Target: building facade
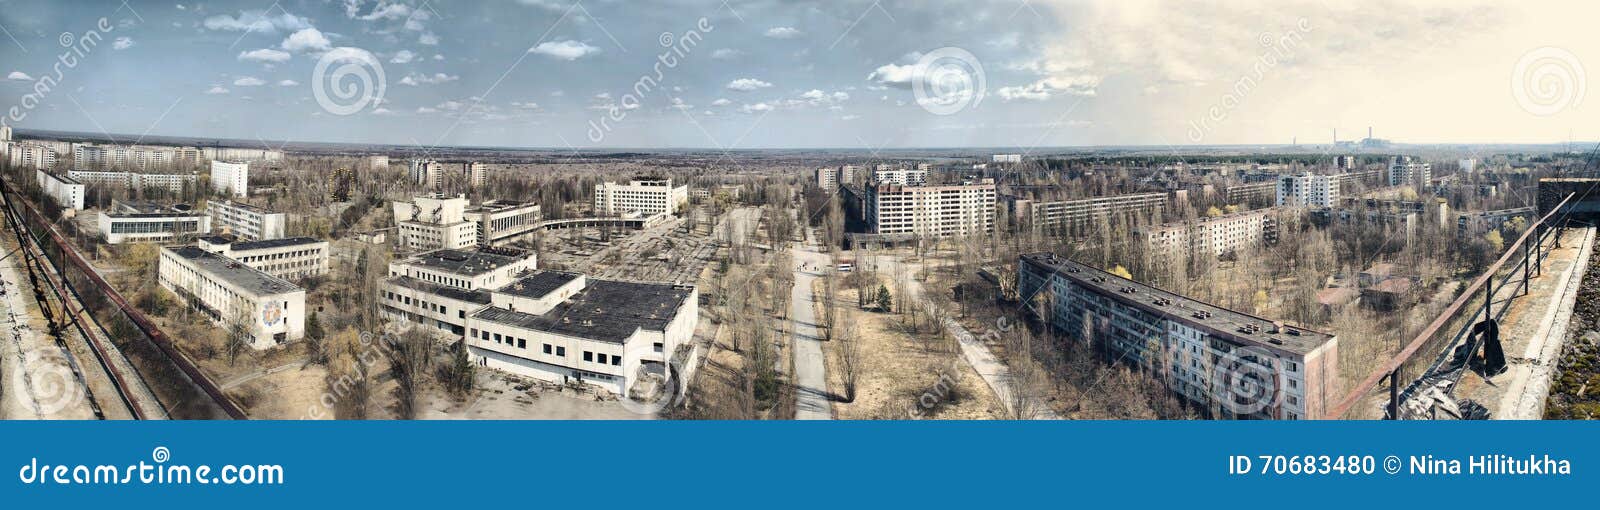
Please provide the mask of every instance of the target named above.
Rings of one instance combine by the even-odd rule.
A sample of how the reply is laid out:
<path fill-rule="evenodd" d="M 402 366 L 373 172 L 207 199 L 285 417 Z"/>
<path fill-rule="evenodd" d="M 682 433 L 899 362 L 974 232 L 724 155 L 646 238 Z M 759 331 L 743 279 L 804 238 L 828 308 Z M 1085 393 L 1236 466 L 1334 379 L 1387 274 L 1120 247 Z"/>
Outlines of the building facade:
<path fill-rule="evenodd" d="M 1270 208 L 1226 215 L 1138 228 L 1134 230 L 1134 237 L 1152 256 L 1169 258 L 1190 257 L 1201 254 L 1219 257 L 1244 248 L 1271 242 L 1276 238 L 1275 210 Z"/>
<path fill-rule="evenodd" d="M 476 226 L 476 244 L 494 246 L 519 240 L 525 238 L 537 230 L 542 216 L 540 204 L 510 200 L 490 200 L 464 211 L 463 218 Z"/>
<path fill-rule="evenodd" d="M 254 241 L 238 241 L 226 236 L 204 236 L 196 240 L 196 246 L 203 250 L 230 258 L 250 267 L 276 277 L 290 280 L 325 275 L 329 273 L 329 242 L 307 237 L 283 238 Z"/>
<path fill-rule="evenodd" d="M 414 198 L 411 202 L 392 202 L 393 213 L 397 224 L 398 241 L 401 248 L 416 251 L 425 251 L 439 249 L 458 249 L 470 247 L 478 243 L 477 232 L 478 225 L 466 219 L 465 212 L 469 201 L 464 196 L 450 197 L 440 194 L 433 194 Z"/>
<path fill-rule="evenodd" d="M 1167 193 L 1139 193 L 1071 200 L 1036 200 L 1017 195 L 1006 195 L 1001 197 L 1007 204 L 1013 220 L 1019 226 L 1030 227 L 1035 230 L 1050 230 L 1069 227 L 1081 227 L 1101 217 L 1122 217 L 1141 215 L 1159 221 L 1168 202 Z"/>
<path fill-rule="evenodd" d="M 506 285 L 537 267 L 536 255 L 532 252 L 505 248 L 478 247 L 469 249 L 441 249 L 390 263 L 388 276 L 380 285 L 380 298 L 384 315 L 393 320 L 416 324 L 450 335 L 466 335 L 466 317 L 490 302 L 488 292 Z"/>
<path fill-rule="evenodd" d="M 71 177 L 60 176 L 42 169 L 36 169 L 36 179 L 43 193 L 52 199 L 56 204 L 64 209 L 75 210 L 80 210 L 84 209 L 85 186 Z"/>
<path fill-rule="evenodd" d="M 1339 203 L 1340 185 L 1336 178 L 1332 176 L 1305 173 L 1298 175 L 1280 175 L 1278 182 L 1276 196 L 1276 206 L 1313 207 L 1333 207 Z"/>
<path fill-rule="evenodd" d="M 196 306 L 232 334 L 248 335 L 252 348 L 265 349 L 304 337 L 305 291 L 289 282 L 223 256 L 192 246 L 162 247 L 158 263 L 158 278 L 160 286 L 177 295 L 184 302 Z"/>
<path fill-rule="evenodd" d="M 1414 162 L 1410 157 L 1399 157 L 1390 163 L 1388 171 L 1388 182 L 1390 186 L 1412 185 L 1421 189 L 1427 186 L 1432 179 L 1431 164 Z"/>
<path fill-rule="evenodd" d="M 287 219 L 286 213 L 274 212 L 246 203 L 224 200 L 208 202 L 206 209 L 207 214 L 212 217 L 212 226 L 247 240 L 267 240 L 284 238 Z"/>
<path fill-rule="evenodd" d="M 977 182 L 940 186 L 908 186 L 885 184 L 866 186 L 864 201 L 864 219 L 873 234 L 910 234 L 922 237 L 944 237 L 985 234 L 993 231 L 996 201 L 996 188 L 991 178 Z"/>
<path fill-rule="evenodd" d="M 206 234 L 211 228 L 210 217 L 195 212 L 186 205 L 164 206 L 148 203 L 125 203 L 115 202 L 109 209 L 100 211 L 97 223 L 101 234 L 109 245 L 131 242 L 153 242 L 162 243 L 180 241 L 184 238 Z"/>
<path fill-rule="evenodd" d="M 873 176 L 874 182 L 881 184 L 895 184 L 907 186 L 923 186 L 927 184 L 928 169 L 922 169 L 891 168 L 892 169 L 875 170 Z"/>
<path fill-rule="evenodd" d="M 249 170 L 249 162 L 229 162 L 213 160 L 211 164 L 211 186 L 214 191 L 234 197 L 244 197 L 248 195 Z"/>
<path fill-rule="evenodd" d="M 688 186 L 674 186 L 670 178 L 663 179 L 636 179 L 624 184 L 615 183 L 609 181 L 596 185 L 594 192 L 594 212 L 600 215 L 616 215 L 627 212 L 636 212 L 647 217 L 662 212 L 675 216 L 688 201 Z"/>

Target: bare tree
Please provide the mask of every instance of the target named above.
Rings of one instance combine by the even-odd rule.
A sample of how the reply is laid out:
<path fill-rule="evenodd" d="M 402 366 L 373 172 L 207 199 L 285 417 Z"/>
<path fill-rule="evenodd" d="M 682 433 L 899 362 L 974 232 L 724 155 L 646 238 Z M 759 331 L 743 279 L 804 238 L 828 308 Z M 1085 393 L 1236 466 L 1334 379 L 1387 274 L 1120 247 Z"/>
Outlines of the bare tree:
<path fill-rule="evenodd" d="M 844 402 L 852 402 L 856 399 L 858 378 L 862 367 L 862 349 L 857 327 L 857 321 L 851 316 L 853 312 L 839 310 L 843 320 L 837 333 L 832 333 L 833 341 L 837 343 L 837 352 L 841 377 L 845 392 Z"/>

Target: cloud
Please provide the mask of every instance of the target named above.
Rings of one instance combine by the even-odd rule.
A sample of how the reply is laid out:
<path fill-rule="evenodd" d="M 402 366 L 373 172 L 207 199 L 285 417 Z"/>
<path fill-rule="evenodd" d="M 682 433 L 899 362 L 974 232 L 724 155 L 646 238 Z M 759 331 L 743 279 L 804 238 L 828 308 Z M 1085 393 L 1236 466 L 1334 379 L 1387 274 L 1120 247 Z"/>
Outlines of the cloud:
<path fill-rule="evenodd" d="M 416 86 L 424 84 L 439 84 L 458 80 L 459 76 L 444 74 L 446 73 L 436 73 L 431 75 L 423 74 L 413 74 L 405 76 L 399 83 L 403 85 Z"/>
<path fill-rule="evenodd" d="M 528 52 L 547 56 L 567 61 L 573 61 L 600 52 L 599 48 L 575 40 L 566 40 L 562 41 L 544 42 L 528 50 Z"/>
<path fill-rule="evenodd" d="M 404 64 L 412 62 L 417 57 L 414 53 L 408 50 L 400 50 L 391 58 L 390 63 L 399 64 Z"/>
<path fill-rule="evenodd" d="M 763 102 L 759 103 L 741 105 L 740 112 L 747 113 L 769 112 L 773 110 L 774 106 L 768 103 Z"/>
<path fill-rule="evenodd" d="M 35 79 L 27 74 L 23 72 L 19 71 L 13 71 L 8 74 L 7 79 L 15 81 L 32 81 Z"/>
<path fill-rule="evenodd" d="M 849 94 L 841 91 L 836 91 L 830 94 L 817 89 L 813 89 L 802 94 L 800 99 L 815 106 L 841 102 L 849 99 Z"/>
<path fill-rule="evenodd" d="M 290 52 L 324 52 L 331 49 L 331 43 L 323 33 L 315 28 L 307 28 L 295 32 L 283 40 L 279 47 Z"/>
<path fill-rule="evenodd" d="M 244 76 L 234 81 L 232 85 L 242 87 L 252 87 L 264 85 L 265 82 L 257 78 L 249 76 Z"/>
<path fill-rule="evenodd" d="M 680 98 L 675 97 L 671 99 L 671 105 L 668 107 L 681 110 L 688 110 L 694 108 L 694 106 L 687 104 L 684 100 Z"/>
<path fill-rule="evenodd" d="M 437 108 L 423 106 L 416 109 L 416 114 L 431 114 L 440 112 Z"/>
<path fill-rule="evenodd" d="M 424 32 L 419 36 L 418 43 L 424 45 L 433 46 L 438 44 L 439 40 L 438 36 L 431 32 Z"/>
<path fill-rule="evenodd" d="M 726 48 L 721 48 L 713 51 L 711 54 L 711 58 L 718 60 L 731 60 L 739 57 L 743 55 L 743 52 L 734 49 Z"/>
<path fill-rule="evenodd" d="M 513 107 L 518 108 L 526 110 L 537 110 L 541 107 L 538 103 L 532 102 L 514 102 L 509 103 Z"/>
<path fill-rule="evenodd" d="M 409 5 L 399 3 L 391 4 L 380 3 L 368 15 L 354 16 L 351 11 L 347 9 L 347 15 L 349 15 L 354 19 L 366 21 L 385 20 L 394 20 L 405 19 L 411 16 L 412 10 Z"/>
<path fill-rule="evenodd" d="M 135 46 L 135 41 L 130 37 L 122 36 L 124 37 L 117 37 L 113 43 L 113 49 L 118 50 L 124 50 Z"/>
<path fill-rule="evenodd" d="M 243 52 L 238 55 L 238 60 L 245 61 L 251 61 L 265 63 L 280 63 L 288 61 L 291 57 L 291 53 L 269 48 L 264 48 Z"/>
<path fill-rule="evenodd" d="M 777 39 L 792 39 L 801 36 L 802 32 L 794 28 L 785 26 L 770 28 L 764 33 L 765 37 Z"/>
<path fill-rule="evenodd" d="M 1002 87 L 995 92 L 1004 100 L 1027 100 L 1042 101 L 1058 95 L 1066 94 L 1084 96 L 1095 96 L 1098 79 L 1086 76 L 1079 76 L 1074 78 L 1053 76 L 1041 79 L 1027 85 Z"/>
<path fill-rule="evenodd" d="M 917 64 L 900 65 L 891 63 L 879 67 L 868 75 L 867 79 L 881 85 L 905 89 L 911 88 L 912 82 L 918 72 Z"/>
<path fill-rule="evenodd" d="M 726 86 L 727 89 L 738 91 L 747 92 L 772 87 L 771 83 L 751 78 L 741 78 L 729 82 Z"/>
<path fill-rule="evenodd" d="M 724 98 L 720 98 L 711 102 L 711 106 L 726 106 L 732 104 L 732 101 Z"/>
<path fill-rule="evenodd" d="M 227 94 L 230 92 L 228 89 L 224 88 L 219 85 L 213 85 L 212 87 L 204 92 L 204 94 L 211 95 L 222 95 Z"/>
<path fill-rule="evenodd" d="M 299 83 L 293 80 L 288 79 L 284 79 L 276 83 L 280 86 L 285 87 L 290 87 L 299 85 Z"/>
<path fill-rule="evenodd" d="M 274 16 L 258 11 L 243 11 L 236 17 L 224 14 L 209 17 L 204 20 L 202 24 L 206 29 L 220 31 L 244 31 L 264 33 L 274 33 L 280 31 L 292 31 L 301 30 L 312 27 L 308 20 L 285 12 L 280 15 Z"/>

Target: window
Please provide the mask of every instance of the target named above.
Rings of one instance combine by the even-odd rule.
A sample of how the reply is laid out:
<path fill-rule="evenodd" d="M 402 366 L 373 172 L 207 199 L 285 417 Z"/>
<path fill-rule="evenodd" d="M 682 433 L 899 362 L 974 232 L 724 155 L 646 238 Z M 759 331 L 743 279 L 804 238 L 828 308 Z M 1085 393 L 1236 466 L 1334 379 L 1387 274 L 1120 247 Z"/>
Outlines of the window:
<path fill-rule="evenodd" d="M 542 350 L 544 354 L 552 354 L 552 346 L 549 344 L 543 344 L 543 348 Z"/>
<path fill-rule="evenodd" d="M 478 335 L 478 331 L 475 327 L 470 330 L 470 336 L 475 337 L 479 336 Z"/>
<path fill-rule="evenodd" d="M 489 340 L 490 336 L 490 332 L 486 330 L 481 332 L 481 338 L 484 340 Z"/>
<path fill-rule="evenodd" d="M 599 353 L 595 356 L 597 356 L 597 362 L 601 364 L 607 363 L 607 355 L 603 353 Z"/>
<path fill-rule="evenodd" d="M 520 339 L 517 339 L 518 348 L 522 348 L 525 349 L 526 347 L 526 340 L 524 339 L 518 338 Z"/>
<path fill-rule="evenodd" d="M 565 348 L 561 346 L 557 346 L 559 347 L 556 347 L 556 355 L 564 357 L 565 355 Z"/>
<path fill-rule="evenodd" d="M 620 356 L 612 356 L 611 361 L 613 366 L 620 366 L 620 360 L 621 362 Z"/>
<path fill-rule="evenodd" d="M 583 351 L 583 360 L 587 362 L 593 361 L 593 353 L 589 351 Z"/>
<path fill-rule="evenodd" d="M 498 333 L 494 333 L 496 334 L 493 334 L 493 338 L 497 343 L 501 343 L 502 341 L 502 335 Z"/>

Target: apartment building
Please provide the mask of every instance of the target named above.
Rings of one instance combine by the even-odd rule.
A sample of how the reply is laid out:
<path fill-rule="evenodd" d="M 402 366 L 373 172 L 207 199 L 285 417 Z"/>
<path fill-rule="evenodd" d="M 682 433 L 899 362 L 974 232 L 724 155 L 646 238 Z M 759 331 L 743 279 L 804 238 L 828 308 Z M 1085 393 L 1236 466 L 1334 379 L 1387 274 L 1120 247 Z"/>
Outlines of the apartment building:
<path fill-rule="evenodd" d="M 52 148 L 45 144 L 34 142 L 5 142 L 11 166 L 18 168 L 43 169 L 54 169 L 57 163 L 57 154 Z"/>
<path fill-rule="evenodd" d="M 1001 195 L 1001 200 L 1005 202 L 1015 224 L 1030 227 L 1035 230 L 1050 230 L 1083 226 L 1101 217 L 1126 217 L 1139 215 L 1159 221 L 1168 202 L 1167 193 L 1155 192 L 1151 193 L 1138 193 L 1070 200 L 1034 200 L 1029 194 Z"/>
<path fill-rule="evenodd" d="M 329 272 L 329 242 L 307 237 L 277 238 L 268 240 L 240 241 L 231 236 L 203 236 L 196 240 L 196 246 L 203 250 L 227 257 L 276 277 L 291 280 L 324 275 Z"/>
<path fill-rule="evenodd" d="M 1458 215 L 1456 224 L 1458 233 L 1463 236 L 1472 236 L 1484 234 L 1490 230 L 1501 228 L 1505 223 L 1515 217 L 1523 217 L 1531 219 L 1535 212 L 1533 207 L 1509 208 L 1508 209 L 1462 213 Z"/>
<path fill-rule="evenodd" d="M 229 162 L 214 160 L 211 163 L 211 186 L 214 191 L 236 197 L 244 197 L 248 195 L 249 170 L 249 162 Z"/>
<path fill-rule="evenodd" d="M 1225 187 L 1225 196 L 1229 204 L 1270 204 L 1274 202 L 1278 186 L 1278 182 L 1274 179 L 1269 182 L 1259 182 L 1229 186 Z"/>
<path fill-rule="evenodd" d="M 487 169 L 486 164 L 479 162 L 468 162 L 463 165 L 463 172 L 470 187 L 481 187 L 486 183 Z"/>
<path fill-rule="evenodd" d="M 1023 254 L 1018 262 L 1018 291 L 1055 331 L 1074 341 L 1085 342 L 1127 362 L 1135 363 L 1164 382 L 1169 389 L 1220 419 L 1275 419 L 1292 420 L 1328 418 L 1339 392 L 1337 338 L 1333 335 L 1284 325 L 1279 322 L 1212 305 L 1133 281 L 1049 253 Z"/>
<path fill-rule="evenodd" d="M 70 170 L 69 176 L 89 186 L 131 189 L 161 189 L 173 194 L 181 193 L 185 187 L 197 183 L 197 177 L 193 174 L 171 174 L 116 171 Z"/>
<path fill-rule="evenodd" d="M 464 335 L 467 316 L 490 303 L 489 292 L 510 283 L 537 266 L 536 253 L 507 248 L 478 247 L 469 249 L 445 249 L 428 252 L 389 264 L 389 275 L 380 285 L 380 295 L 383 313 L 390 319 L 418 324 L 450 335 Z"/>
<path fill-rule="evenodd" d="M 1022 154 L 996 154 L 992 155 L 991 162 L 996 163 L 1020 163 L 1022 160 Z"/>
<path fill-rule="evenodd" d="M 1276 241 L 1275 209 L 1270 208 L 1180 222 L 1135 228 L 1134 238 L 1153 256 L 1176 258 L 1207 254 L 1216 258 L 1247 247 Z"/>
<path fill-rule="evenodd" d="M 213 226 L 223 231 L 247 240 L 270 240 L 284 237 L 287 218 L 285 213 L 271 211 L 264 208 L 241 202 L 227 200 L 208 202 L 206 212 L 212 219 Z"/>
<path fill-rule="evenodd" d="M 42 169 L 36 169 L 36 179 L 43 193 L 52 199 L 56 204 L 64 209 L 73 210 L 80 210 L 84 209 L 85 186 L 71 177 L 57 175 Z"/>
<path fill-rule="evenodd" d="M 1420 189 L 1428 185 L 1432 177 L 1431 164 L 1414 162 L 1410 156 L 1395 158 L 1391 163 L 1388 170 L 1388 182 L 1390 186 L 1413 185 Z"/>
<path fill-rule="evenodd" d="M 418 251 L 465 248 L 478 244 L 477 224 L 468 220 L 465 213 L 469 201 L 464 196 L 450 197 L 440 194 L 432 194 L 414 198 L 411 202 L 392 201 L 393 212 L 396 221 L 399 245 L 404 249 Z"/>
<path fill-rule="evenodd" d="M 527 237 L 538 229 L 542 217 L 540 204 L 503 199 L 487 201 L 463 211 L 463 218 L 476 226 L 476 244 L 494 246 L 515 241 Z"/>
<path fill-rule="evenodd" d="M 897 168 L 875 170 L 873 175 L 874 183 L 883 184 L 896 184 L 906 186 L 923 186 L 927 184 L 928 168 L 917 169 Z"/>
<path fill-rule="evenodd" d="M 873 234 L 908 234 L 925 237 L 943 237 L 984 234 L 993 231 L 996 201 L 996 189 L 992 178 L 976 182 L 969 182 L 957 185 L 927 186 L 908 186 L 889 184 L 870 185 L 866 187 L 864 201 L 864 218 Z"/>
<path fill-rule="evenodd" d="M 196 212 L 186 203 L 168 206 L 147 202 L 113 202 L 112 206 L 100 212 L 97 223 L 100 232 L 108 244 L 119 244 L 129 242 L 156 242 L 161 243 L 178 241 L 190 236 L 202 235 L 211 230 L 211 217 Z"/>
<path fill-rule="evenodd" d="M 1315 175 L 1308 172 L 1300 175 L 1282 175 L 1277 179 L 1276 206 L 1309 207 L 1333 207 L 1339 202 L 1340 185 L 1334 176 Z"/>
<path fill-rule="evenodd" d="M 236 161 L 243 162 L 266 161 L 282 161 L 285 154 L 280 150 L 227 147 L 206 147 L 200 149 L 201 157 L 206 160 L 213 161 Z"/>
<path fill-rule="evenodd" d="M 666 373 L 671 355 L 691 340 L 698 318 L 698 296 L 694 286 L 590 279 L 581 274 L 555 271 L 536 271 L 490 293 L 491 304 L 468 315 L 466 341 L 472 358 L 484 367 L 558 383 L 578 382 L 597 386 L 621 395 L 630 390 L 644 367 L 654 364 L 656 373 Z"/>
<path fill-rule="evenodd" d="M 624 184 L 615 183 L 609 181 L 596 185 L 594 192 L 594 212 L 599 215 L 617 215 L 627 212 L 636 212 L 646 217 L 660 213 L 675 215 L 688 201 L 688 186 L 674 186 L 670 178 L 663 179 L 636 179 Z"/>
<path fill-rule="evenodd" d="M 287 281 L 227 257 L 194 246 L 162 247 L 158 262 L 158 281 L 162 287 L 178 296 L 185 303 L 196 306 L 222 327 L 233 330 L 232 334 L 248 335 L 252 348 L 263 350 L 304 336 L 305 290 Z"/>
<path fill-rule="evenodd" d="M 74 167 L 84 169 L 159 169 L 177 166 L 195 166 L 201 164 L 201 152 L 195 147 L 154 146 L 146 145 L 105 145 L 89 143 L 74 143 L 71 147 Z"/>
<path fill-rule="evenodd" d="M 444 165 L 438 161 L 418 159 L 414 159 L 410 161 L 410 175 L 414 183 L 425 187 L 429 189 L 436 189 L 442 184 L 444 177 Z"/>
<path fill-rule="evenodd" d="M 840 184 L 840 168 L 830 167 L 822 167 L 815 170 L 815 178 L 819 188 L 825 192 L 833 192 L 837 190 Z"/>

